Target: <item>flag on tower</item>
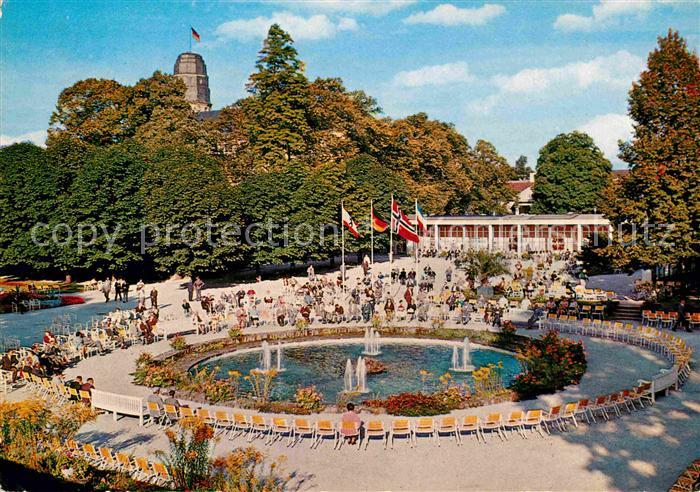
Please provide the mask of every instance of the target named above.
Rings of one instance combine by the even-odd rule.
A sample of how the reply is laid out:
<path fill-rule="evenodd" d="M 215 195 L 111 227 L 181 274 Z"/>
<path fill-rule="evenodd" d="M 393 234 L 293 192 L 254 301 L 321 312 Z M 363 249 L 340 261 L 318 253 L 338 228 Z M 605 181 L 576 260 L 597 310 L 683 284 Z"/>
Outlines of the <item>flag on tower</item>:
<path fill-rule="evenodd" d="M 384 221 L 375 214 L 373 207 L 372 206 L 371 213 L 371 224 L 374 230 L 381 233 L 385 231 L 389 227 L 388 223 Z"/>
<path fill-rule="evenodd" d="M 427 222 L 423 213 L 416 199 L 415 207 L 416 217 L 416 223 L 419 232 L 423 232 L 427 230 Z"/>
<path fill-rule="evenodd" d="M 191 28 L 191 34 L 194 39 L 198 42 L 200 42 L 201 39 L 200 36 L 196 30 L 192 27 Z"/>
<path fill-rule="evenodd" d="M 343 225 L 347 227 L 350 232 L 355 238 L 359 238 L 360 235 L 358 231 L 358 227 L 342 204 L 341 206 L 342 210 L 342 219 Z"/>

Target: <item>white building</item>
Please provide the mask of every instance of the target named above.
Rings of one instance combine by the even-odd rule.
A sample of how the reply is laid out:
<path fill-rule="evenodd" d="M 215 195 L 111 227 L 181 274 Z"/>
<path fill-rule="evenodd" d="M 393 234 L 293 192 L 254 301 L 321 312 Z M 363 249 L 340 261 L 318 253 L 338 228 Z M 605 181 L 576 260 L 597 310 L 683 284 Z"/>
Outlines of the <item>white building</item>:
<path fill-rule="evenodd" d="M 610 222 L 600 214 L 582 214 L 571 213 L 565 214 L 530 215 L 526 214 L 499 216 L 476 215 L 468 216 L 426 216 L 428 231 L 421 239 L 420 247 L 442 250 L 456 250 L 479 249 L 494 251 L 515 252 L 522 253 L 530 251 L 580 251 L 584 243 L 589 241 L 603 242 L 602 236 L 612 234 Z"/>
<path fill-rule="evenodd" d="M 517 215 L 524 213 L 528 213 L 532 204 L 532 200 L 535 180 L 535 173 L 530 173 L 528 180 L 512 180 L 507 182 L 507 186 L 517 194 L 515 200 L 506 204 L 506 207 L 508 211 Z"/>

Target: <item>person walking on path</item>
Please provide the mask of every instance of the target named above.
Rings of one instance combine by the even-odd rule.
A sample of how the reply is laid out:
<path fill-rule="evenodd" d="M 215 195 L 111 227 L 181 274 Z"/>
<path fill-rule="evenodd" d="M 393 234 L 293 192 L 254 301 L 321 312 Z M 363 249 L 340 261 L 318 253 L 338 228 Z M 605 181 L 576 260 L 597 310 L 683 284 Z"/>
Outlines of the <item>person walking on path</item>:
<path fill-rule="evenodd" d="M 123 301 L 123 280 L 120 278 L 114 281 L 115 296 L 114 300 L 117 301 Z"/>
<path fill-rule="evenodd" d="M 130 286 L 128 281 L 124 278 L 122 281 L 122 289 L 123 301 L 124 303 L 128 302 L 128 298 L 129 290 Z"/>
<path fill-rule="evenodd" d="M 158 304 L 158 292 L 155 286 L 151 289 L 150 293 L 151 307 L 156 308 L 157 308 Z"/>
<path fill-rule="evenodd" d="M 201 292 L 204 286 L 204 283 L 198 275 L 193 285 L 195 293 L 195 300 L 197 301 L 201 301 Z"/>
<path fill-rule="evenodd" d="M 191 302 L 193 301 L 194 284 L 193 283 L 191 275 L 187 283 L 188 301 Z"/>
<path fill-rule="evenodd" d="M 105 302 L 109 302 L 109 298 L 111 290 L 111 281 L 109 277 L 107 277 L 103 283 L 102 288 L 103 293 L 105 297 Z"/>

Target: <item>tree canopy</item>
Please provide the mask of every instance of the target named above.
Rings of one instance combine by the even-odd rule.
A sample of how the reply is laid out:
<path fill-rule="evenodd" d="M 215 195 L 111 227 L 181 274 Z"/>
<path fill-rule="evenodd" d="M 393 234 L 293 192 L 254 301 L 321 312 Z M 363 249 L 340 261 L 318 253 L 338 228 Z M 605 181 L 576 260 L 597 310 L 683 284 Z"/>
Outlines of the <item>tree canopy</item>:
<path fill-rule="evenodd" d="M 528 161 L 526 156 L 522 155 L 516 160 L 513 172 L 513 179 L 519 180 L 523 180 L 528 179 L 533 172 L 532 168 L 528 166 Z"/>
<path fill-rule="evenodd" d="M 36 229 L 37 242 L 32 239 L 32 227 L 37 224 L 46 224 L 51 220 L 56 199 L 60 191 L 60 174 L 44 149 L 29 143 L 19 143 L 0 149 L 0 208 L 3 212 L 0 216 L 0 271 L 18 274 L 30 272 L 34 269 L 47 270 L 52 267 L 51 249 L 36 243 L 46 241 L 46 229 Z"/>
<path fill-rule="evenodd" d="M 346 251 L 366 252 L 370 245 L 368 218 L 371 201 L 379 215 L 388 220 L 391 194 L 409 214 L 417 198 L 426 213 L 500 213 L 513 194 L 505 185 L 514 172 L 492 144 L 479 139 L 474 147 L 450 123 L 438 121 L 421 112 L 399 119 L 384 117 L 377 100 L 361 90 L 347 88 L 339 77 L 308 80 L 291 36 L 275 24 L 269 30 L 247 85 L 248 95 L 220 110 L 216 119 L 195 114 L 185 99 L 185 84 L 178 78 L 158 71 L 130 86 L 112 80 L 88 78 L 61 91 L 49 124 L 46 150 L 26 143 L 0 149 L 0 204 L 6 212 L 0 219 L 0 267 L 3 272 L 67 273 L 87 277 L 112 273 L 163 277 L 171 274 L 223 272 L 239 266 L 326 259 L 341 252 L 333 233 L 339 229 L 341 199 L 361 228 L 362 238 L 347 237 Z M 40 246 L 25 232 L 35 223 L 49 224 L 39 234 Z M 387 250 L 388 234 L 375 234 L 375 248 Z M 196 235 L 197 230 L 213 235 L 214 242 Z M 215 241 L 222 234 L 228 235 L 225 243 Z M 43 241 L 53 233 L 59 241 Z"/>
<path fill-rule="evenodd" d="M 616 229 L 615 241 L 607 250 L 618 267 L 636 268 L 642 266 L 678 265 L 700 255 L 700 142 L 698 131 L 700 127 L 700 71 L 697 54 L 689 50 L 684 39 L 676 31 L 670 30 L 667 35 L 658 39 L 658 46 L 648 55 L 647 66 L 629 92 L 629 115 L 635 121 L 632 142 L 620 145 L 620 157 L 629 164 L 630 171 L 626 178 L 611 188 L 605 210 Z"/>
<path fill-rule="evenodd" d="M 540 151 L 537 163 L 537 171 L 533 193 L 532 213 L 562 213 L 573 212 L 592 213 L 595 209 L 599 210 L 605 199 L 604 189 L 610 184 L 612 165 L 586 133 L 575 131 L 570 133 L 558 135 L 544 146 Z"/>

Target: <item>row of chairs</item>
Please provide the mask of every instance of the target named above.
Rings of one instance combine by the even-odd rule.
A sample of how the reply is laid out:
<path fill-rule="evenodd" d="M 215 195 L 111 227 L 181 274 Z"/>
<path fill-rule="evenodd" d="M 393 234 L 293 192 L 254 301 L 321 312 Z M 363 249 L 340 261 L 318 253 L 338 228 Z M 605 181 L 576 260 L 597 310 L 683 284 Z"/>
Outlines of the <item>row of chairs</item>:
<path fill-rule="evenodd" d="M 148 402 L 151 421 L 157 425 L 167 426 L 185 418 L 198 418 L 212 426 L 218 435 L 225 435 L 231 440 L 244 435 L 248 443 L 258 439 L 264 439 L 267 445 L 286 439 L 286 445 L 291 448 L 305 439 L 309 439 L 311 449 L 316 448 L 325 440 L 333 440 L 334 449 L 341 449 L 345 437 L 356 437 L 360 449 L 364 441 L 366 450 L 371 439 L 382 439 L 385 448 L 390 444 L 393 450 L 395 438 L 406 438 L 412 447 L 416 446 L 420 437 L 429 437 L 440 447 L 440 436 L 452 437 L 457 444 L 461 446 L 463 436 L 473 434 L 478 442 L 486 442 L 485 434 L 494 433 L 506 441 L 509 434 L 517 433 L 526 439 L 528 431 L 537 432 L 544 437 L 554 428 L 566 432 L 568 421 L 578 428 L 578 419 L 591 423 L 597 423 L 596 417 L 607 420 L 612 416 L 621 416 L 622 411 L 630 412 L 644 407 L 644 402 L 653 403 L 650 383 L 643 383 L 634 388 L 599 396 L 594 400 L 585 399 L 560 406 L 555 406 L 546 411 L 538 409 L 511 411 L 506 418 L 500 413 L 491 413 L 485 419 L 471 414 L 460 418 L 450 415 L 438 418 L 426 417 L 413 420 L 405 418 L 394 418 L 388 426 L 382 420 L 369 420 L 364 428 L 353 422 L 333 422 L 327 419 L 321 419 L 312 424 L 308 418 L 298 417 L 293 418 L 273 417 L 268 420 L 262 415 L 256 414 L 248 416 L 242 413 L 202 408 L 194 409 L 165 404 L 162 409 L 156 402 Z"/>
<path fill-rule="evenodd" d="M 669 490 L 669 492 L 693 492 L 700 489 L 700 458 L 693 461 L 679 476 Z"/>
<path fill-rule="evenodd" d="M 642 324 L 645 326 L 650 326 L 669 329 L 673 328 L 678 321 L 679 317 L 679 313 L 674 311 L 668 312 L 660 311 L 642 310 Z"/>
<path fill-rule="evenodd" d="M 97 468 L 125 472 L 137 480 L 159 486 L 171 486 L 173 481 L 171 472 L 167 465 L 157 461 L 151 461 L 145 457 L 135 457 L 123 452 L 114 452 L 111 448 L 103 447 L 96 448 L 91 443 L 80 443 L 70 438 L 64 442 L 67 451 L 76 456 L 81 457 Z"/>
<path fill-rule="evenodd" d="M 690 365 L 693 351 L 684 339 L 673 334 L 667 330 L 661 330 L 648 326 L 636 326 L 631 323 L 627 323 L 604 321 L 579 321 L 570 316 L 560 316 L 555 318 L 547 317 L 541 321 L 541 327 L 545 329 L 552 329 L 559 332 L 569 333 L 594 337 L 604 338 L 628 344 L 640 346 L 661 354 L 678 367 L 680 384 L 684 383 L 690 375 L 691 370 Z"/>
<path fill-rule="evenodd" d="M 642 324 L 646 326 L 650 326 L 669 329 L 673 328 L 678 322 L 680 317 L 678 312 L 672 311 L 666 312 L 660 311 L 642 310 Z M 700 313 L 687 313 L 685 316 L 688 321 L 690 328 L 693 329 L 700 327 Z"/>
<path fill-rule="evenodd" d="M 76 389 L 76 388 L 67 386 L 59 382 L 47 377 L 40 377 L 34 374 L 24 372 L 23 376 L 29 390 L 36 395 L 57 404 L 63 404 L 73 400 L 81 400 L 88 404 L 91 402 L 91 394 L 89 391 Z"/>

